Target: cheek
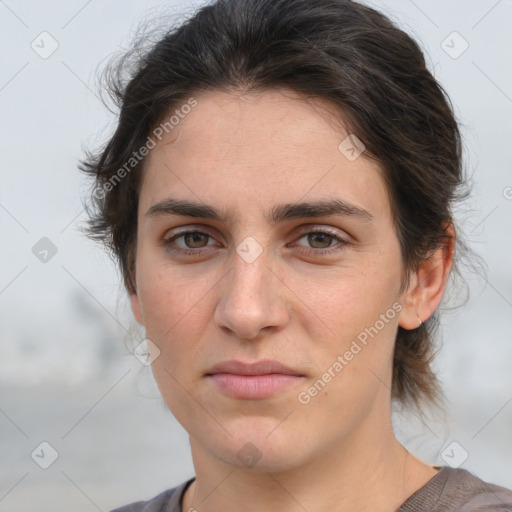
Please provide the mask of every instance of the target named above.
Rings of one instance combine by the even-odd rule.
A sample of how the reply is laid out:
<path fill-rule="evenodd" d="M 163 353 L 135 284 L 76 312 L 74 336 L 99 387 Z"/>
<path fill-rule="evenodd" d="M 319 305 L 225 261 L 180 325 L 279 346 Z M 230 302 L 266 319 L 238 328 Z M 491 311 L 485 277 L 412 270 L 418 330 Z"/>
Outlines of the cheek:
<path fill-rule="evenodd" d="M 176 273 L 156 271 L 150 275 L 143 276 L 139 288 L 139 296 L 148 336 L 152 335 L 159 344 L 168 338 L 176 339 L 176 331 L 183 330 L 186 325 L 188 330 L 200 327 L 204 309 L 208 307 L 207 288 L 203 279 L 200 284 L 195 280 L 185 279 Z"/>
<path fill-rule="evenodd" d="M 334 427 L 324 428 L 325 435 L 337 436 L 344 433 L 349 434 L 367 416 L 377 403 L 386 404 L 390 392 L 394 343 L 398 314 L 395 302 L 386 308 L 376 306 L 372 301 L 366 302 L 346 302 L 344 309 L 339 309 L 337 315 L 330 315 L 336 334 L 324 337 L 314 350 L 319 371 L 306 387 L 299 390 L 302 394 L 295 397 L 298 411 L 302 413 L 303 422 L 311 425 L 310 429 L 305 427 L 300 430 L 307 433 L 314 431 L 318 418 L 323 418 L 327 412 Z M 381 301 L 382 306 L 387 301 Z"/>
<path fill-rule="evenodd" d="M 195 341 L 200 339 L 210 316 L 211 300 L 206 293 L 214 284 L 207 285 L 206 279 L 196 279 L 176 267 L 171 268 L 160 264 L 160 269 L 156 263 L 146 265 L 141 257 L 138 278 L 138 292 L 145 323 L 146 336 L 159 348 L 161 354 L 152 362 L 152 371 L 164 401 L 180 423 L 186 424 L 188 430 L 191 424 L 202 424 L 208 419 L 202 416 L 202 411 L 192 399 L 186 389 L 191 388 L 189 381 L 197 376 L 197 361 L 201 361 L 200 348 Z M 190 418 L 196 418 L 191 423 Z"/>
<path fill-rule="evenodd" d="M 400 271 L 399 267 L 389 262 L 384 267 L 380 265 L 373 265 L 369 263 L 364 265 L 356 265 L 336 271 L 329 275 L 318 276 L 314 281 L 314 286 L 305 285 L 303 281 L 297 280 L 297 290 L 302 290 L 307 298 L 303 301 L 314 306 L 314 310 L 318 313 L 317 324 L 321 318 L 329 329 L 325 329 L 332 334 L 334 338 L 347 340 L 356 337 L 359 333 L 379 320 L 381 314 L 385 314 L 398 298 Z M 388 316 L 395 318 L 392 310 Z M 296 293 L 301 296 L 301 291 Z"/>
<path fill-rule="evenodd" d="M 392 359 L 399 312 L 402 306 L 398 301 L 399 277 L 400 267 L 389 265 L 386 272 L 380 267 L 367 265 L 346 273 L 329 287 L 321 282 L 313 302 L 322 322 L 317 319 L 316 324 L 321 328 L 325 323 L 321 337 L 314 339 L 317 343 L 315 350 L 320 368 L 320 388 L 326 383 L 325 389 L 330 391 L 328 399 L 322 390 L 315 401 L 317 408 L 325 400 L 334 400 L 355 407 L 358 402 L 367 403 L 383 384 L 380 380 L 387 382 L 392 366 Z"/>

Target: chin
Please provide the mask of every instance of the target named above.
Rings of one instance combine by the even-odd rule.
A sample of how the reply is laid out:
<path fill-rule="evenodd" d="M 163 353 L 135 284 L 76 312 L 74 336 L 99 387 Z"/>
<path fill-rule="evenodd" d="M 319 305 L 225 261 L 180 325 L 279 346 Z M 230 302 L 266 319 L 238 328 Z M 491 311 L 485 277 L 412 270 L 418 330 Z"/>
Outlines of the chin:
<path fill-rule="evenodd" d="M 235 429 L 228 424 L 224 426 L 234 437 L 224 436 L 220 439 L 203 436 L 204 442 L 214 456 L 229 465 L 255 473 L 266 472 L 276 473 L 288 471 L 306 460 L 308 456 L 304 452 L 304 444 L 301 440 L 300 431 L 295 436 L 283 425 L 276 427 L 279 423 L 276 419 L 265 417 L 259 421 L 252 419 L 250 423 L 246 421 L 240 421 Z"/>

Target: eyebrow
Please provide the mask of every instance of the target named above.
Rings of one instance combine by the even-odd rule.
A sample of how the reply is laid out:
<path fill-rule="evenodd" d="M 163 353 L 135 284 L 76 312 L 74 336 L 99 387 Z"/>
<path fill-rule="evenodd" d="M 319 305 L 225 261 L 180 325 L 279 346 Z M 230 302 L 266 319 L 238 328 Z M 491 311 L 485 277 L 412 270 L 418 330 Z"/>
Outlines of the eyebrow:
<path fill-rule="evenodd" d="M 340 199 L 336 199 L 284 204 L 274 206 L 266 217 L 269 224 L 274 225 L 286 220 L 301 218 L 312 218 L 335 215 L 355 218 L 367 221 L 374 219 L 371 213 L 362 208 Z M 214 220 L 229 224 L 233 224 L 233 215 L 225 211 L 221 212 L 214 207 L 206 204 L 169 198 L 158 202 L 150 207 L 146 213 L 149 218 L 164 215 L 176 215 Z"/>

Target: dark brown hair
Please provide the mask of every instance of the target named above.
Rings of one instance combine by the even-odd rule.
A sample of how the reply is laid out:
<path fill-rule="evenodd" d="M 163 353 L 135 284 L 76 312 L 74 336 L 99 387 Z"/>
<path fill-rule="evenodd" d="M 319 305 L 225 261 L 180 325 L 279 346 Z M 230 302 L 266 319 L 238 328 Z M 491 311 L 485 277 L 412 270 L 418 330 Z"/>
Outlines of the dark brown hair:
<path fill-rule="evenodd" d="M 145 159 L 139 149 L 147 145 L 156 126 L 174 109 L 187 104 L 194 95 L 206 90 L 232 89 L 242 92 L 287 86 L 305 96 L 325 99 L 340 109 L 344 125 L 364 143 L 367 155 L 381 163 L 387 184 L 405 269 L 408 273 L 446 241 L 445 223 L 453 223 L 451 208 L 463 183 L 460 134 L 447 96 L 427 68 L 422 51 L 416 42 L 384 15 L 369 7 L 347 0 L 219 0 L 201 8 L 187 21 L 170 30 L 146 51 L 138 53 L 134 63 L 129 52 L 116 66 L 108 66 L 107 82 L 120 111 L 116 131 L 105 146 L 96 152 L 88 152 L 80 168 L 94 178 L 95 187 L 88 206 L 90 236 L 106 243 L 119 262 L 126 290 L 135 291 L 134 278 L 138 199 Z M 439 403 L 440 386 L 431 368 L 437 313 L 416 330 L 398 329 L 393 370 L 392 397 L 404 404 Z"/>

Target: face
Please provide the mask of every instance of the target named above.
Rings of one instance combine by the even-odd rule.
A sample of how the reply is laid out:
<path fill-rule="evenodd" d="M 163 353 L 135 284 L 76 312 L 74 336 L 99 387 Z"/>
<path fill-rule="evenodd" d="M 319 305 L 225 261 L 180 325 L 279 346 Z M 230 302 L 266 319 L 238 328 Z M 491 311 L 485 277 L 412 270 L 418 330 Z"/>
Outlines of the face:
<path fill-rule="evenodd" d="M 136 294 L 131 295 L 133 312 L 160 353 L 153 363 L 153 373 L 166 404 L 199 447 L 223 462 L 262 471 L 283 469 L 308 462 L 370 428 L 380 428 L 378 421 L 388 417 L 394 340 L 402 314 L 401 255 L 385 184 L 378 164 L 350 148 L 350 139 L 340 146 L 347 136 L 333 107 L 319 100 L 309 102 L 288 90 L 276 90 L 242 95 L 215 91 L 196 97 L 197 104 L 149 154 L 140 193 L 136 261 Z M 233 359 L 244 364 L 270 360 L 286 366 L 287 370 L 272 365 L 213 367 Z"/>

